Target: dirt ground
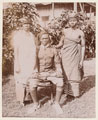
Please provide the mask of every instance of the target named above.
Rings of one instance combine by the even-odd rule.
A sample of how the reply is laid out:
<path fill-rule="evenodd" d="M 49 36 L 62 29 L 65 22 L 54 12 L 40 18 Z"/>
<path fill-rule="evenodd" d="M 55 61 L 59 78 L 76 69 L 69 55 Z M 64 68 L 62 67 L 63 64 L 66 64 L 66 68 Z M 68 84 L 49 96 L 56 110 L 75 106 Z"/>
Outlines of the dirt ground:
<path fill-rule="evenodd" d="M 56 115 L 55 111 L 53 110 L 51 104 L 50 106 L 48 101 L 50 98 L 49 93 L 49 89 L 45 90 L 45 89 L 40 90 L 39 93 L 39 97 L 40 101 L 42 104 L 41 108 L 36 111 L 36 112 L 29 114 L 27 112 L 31 107 L 32 109 L 32 103 L 28 103 L 26 106 L 22 107 L 21 108 L 19 104 L 16 100 L 15 93 L 15 82 L 12 75 L 11 75 L 3 80 L 2 95 L 2 116 L 5 117 L 28 117 L 45 118 L 81 118 L 94 118 L 96 117 L 96 113 L 95 106 L 96 108 L 95 101 L 95 73 L 95 59 L 92 59 L 84 61 L 84 78 L 81 84 L 81 90 L 83 93 L 79 98 L 71 99 L 71 98 L 66 101 L 66 98 L 64 94 L 62 95 L 61 102 L 62 108 L 64 112 L 62 115 Z"/>

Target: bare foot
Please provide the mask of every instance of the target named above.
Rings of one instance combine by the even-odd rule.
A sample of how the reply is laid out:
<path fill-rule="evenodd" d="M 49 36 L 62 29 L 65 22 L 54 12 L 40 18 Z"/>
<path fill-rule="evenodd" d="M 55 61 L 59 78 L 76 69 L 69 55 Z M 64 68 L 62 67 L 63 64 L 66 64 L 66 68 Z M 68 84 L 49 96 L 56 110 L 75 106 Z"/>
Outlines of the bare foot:
<path fill-rule="evenodd" d="M 60 105 L 58 104 L 60 103 L 56 103 L 56 102 L 52 105 L 58 115 L 63 114 L 63 111 Z"/>
<path fill-rule="evenodd" d="M 27 112 L 29 114 L 31 114 L 36 111 L 40 108 L 40 104 L 32 104 L 34 105 L 30 108 L 29 109 Z"/>

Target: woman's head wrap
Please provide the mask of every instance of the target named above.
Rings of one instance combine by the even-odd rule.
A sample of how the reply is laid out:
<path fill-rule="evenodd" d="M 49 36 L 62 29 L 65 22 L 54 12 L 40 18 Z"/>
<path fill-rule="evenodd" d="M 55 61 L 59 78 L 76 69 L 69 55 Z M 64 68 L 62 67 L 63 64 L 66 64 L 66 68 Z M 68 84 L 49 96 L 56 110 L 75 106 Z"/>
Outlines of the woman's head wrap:
<path fill-rule="evenodd" d="M 71 20 L 69 19 L 74 18 L 78 21 L 79 21 L 78 14 L 77 13 L 73 11 L 69 11 L 68 14 L 68 20 Z"/>

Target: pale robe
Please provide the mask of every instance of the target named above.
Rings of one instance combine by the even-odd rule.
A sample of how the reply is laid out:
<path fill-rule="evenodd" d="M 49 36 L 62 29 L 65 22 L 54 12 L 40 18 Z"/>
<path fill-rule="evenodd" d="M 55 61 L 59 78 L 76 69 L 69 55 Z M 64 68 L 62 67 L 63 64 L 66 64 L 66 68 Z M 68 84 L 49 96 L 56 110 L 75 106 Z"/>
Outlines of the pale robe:
<path fill-rule="evenodd" d="M 31 32 L 27 32 L 23 30 L 19 30 L 19 31 L 14 32 L 13 38 L 14 48 L 18 49 L 18 61 L 20 69 L 20 71 L 18 74 L 16 71 L 17 64 L 17 60 L 15 58 L 14 61 L 14 76 L 16 83 L 16 96 L 18 101 L 23 102 L 24 98 L 24 85 L 26 85 L 27 81 L 32 75 L 33 71 L 34 73 L 34 68 L 36 64 L 36 48 L 34 40 L 34 36 Z"/>

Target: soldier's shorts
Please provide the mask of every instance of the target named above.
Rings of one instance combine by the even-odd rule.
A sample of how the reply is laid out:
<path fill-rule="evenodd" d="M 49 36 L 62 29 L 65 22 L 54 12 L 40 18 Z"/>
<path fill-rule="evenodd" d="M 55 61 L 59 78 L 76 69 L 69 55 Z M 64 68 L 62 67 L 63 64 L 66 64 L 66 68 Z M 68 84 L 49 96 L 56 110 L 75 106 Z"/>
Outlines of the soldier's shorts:
<path fill-rule="evenodd" d="M 63 87 L 64 84 L 63 77 L 59 78 L 54 76 L 49 75 L 51 76 L 47 77 L 45 78 L 47 79 L 41 79 L 43 78 L 42 76 L 40 80 L 40 77 L 39 79 L 35 79 L 33 78 L 29 79 L 29 83 L 31 90 L 33 87 L 37 87 L 40 83 L 40 82 L 45 81 L 50 81 L 54 84 L 59 87 Z"/>

